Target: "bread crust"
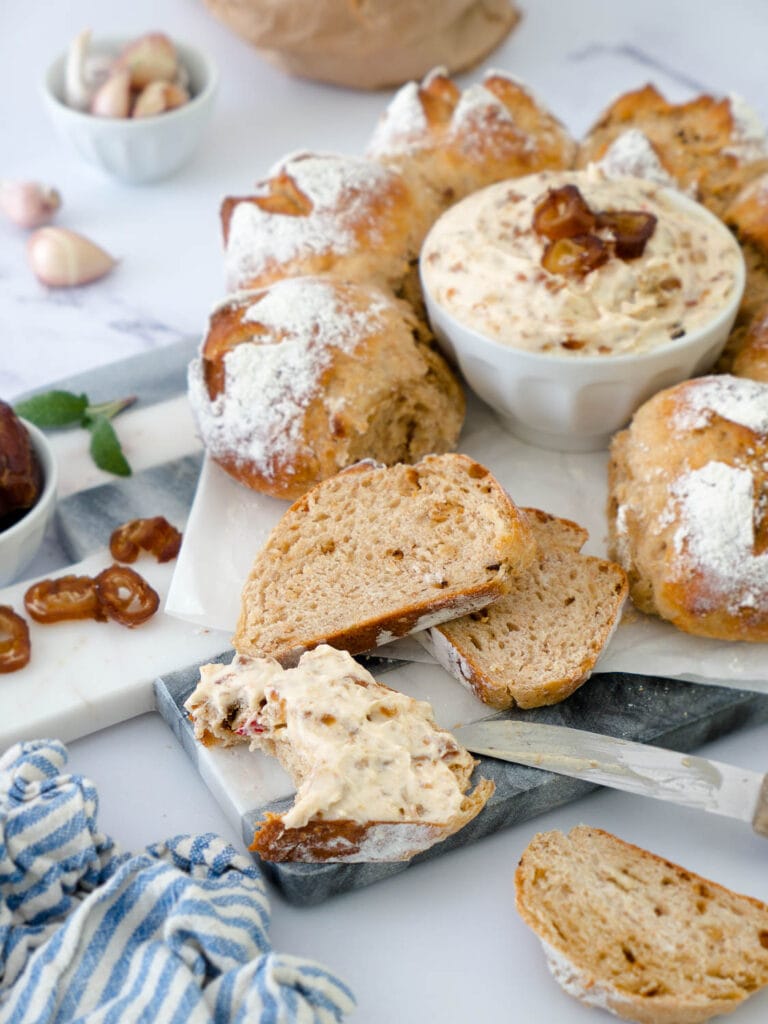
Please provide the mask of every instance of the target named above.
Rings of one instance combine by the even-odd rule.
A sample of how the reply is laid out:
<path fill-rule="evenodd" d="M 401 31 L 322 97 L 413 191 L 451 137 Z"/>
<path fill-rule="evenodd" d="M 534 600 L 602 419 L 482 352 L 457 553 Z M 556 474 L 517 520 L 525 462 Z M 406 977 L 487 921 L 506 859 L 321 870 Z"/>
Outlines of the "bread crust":
<path fill-rule="evenodd" d="M 537 834 L 522 855 L 515 876 L 516 906 L 521 918 L 541 939 L 551 972 L 569 994 L 591 1006 L 609 1010 L 621 1018 L 641 1024 L 700 1024 L 716 1015 L 729 1013 L 754 991 L 768 984 L 768 906 L 751 897 L 739 895 L 674 863 L 597 828 L 577 826 L 566 836 L 557 831 Z M 720 996 L 691 983 L 685 958 L 686 939 L 694 927 L 703 928 L 704 914 L 709 903 L 732 908 L 742 934 L 742 952 L 750 951 L 750 964 L 740 962 L 739 949 L 720 952 L 712 941 L 711 962 L 696 965 L 712 991 L 721 982 Z M 698 920 L 679 923 L 679 947 L 665 949 L 667 974 L 678 973 L 678 990 L 670 990 L 669 980 L 657 977 L 658 968 L 642 962 L 642 949 L 655 946 L 655 933 L 666 898 L 676 891 Z M 563 916 L 553 902 L 554 884 L 561 883 L 561 906 L 567 908 L 572 900 L 585 935 L 591 936 L 589 948 L 570 932 L 572 917 Z M 612 906 L 607 921 L 601 918 L 607 898 L 604 890 L 610 889 Z M 622 969 L 608 961 L 614 945 L 618 947 Z M 626 885 L 627 897 L 622 888 L 622 867 L 627 868 Z M 734 945 L 739 940 L 728 933 Z"/>
<path fill-rule="evenodd" d="M 464 417 L 465 401 L 461 385 L 442 356 L 425 340 L 432 337 L 407 304 L 373 286 L 303 277 L 259 291 L 240 293 L 214 311 L 200 357 L 190 368 L 190 397 L 204 445 L 227 473 L 250 488 L 277 498 L 295 500 L 316 484 L 366 457 L 387 464 L 417 461 L 426 454 L 447 452 L 456 446 Z M 321 323 L 329 308 L 338 313 L 336 323 Z M 282 303 L 278 318 L 272 310 L 276 301 Z M 302 320 L 296 312 L 303 302 L 306 306 Z M 287 354 L 283 362 L 278 357 L 283 348 Z"/>
<path fill-rule="evenodd" d="M 768 492 L 768 385 L 724 375 L 693 379 L 658 393 L 638 410 L 629 428 L 613 438 L 609 467 L 609 550 L 628 573 L 632 600 L 641 611 L 663 617 L 685 632 L 717 639 L 768 642 L 768 516 L 765 509 Z M 752 418 L 741 415 L 739 401 L 752 408 Z"/>
<path fill-rule="evenodd" d="M 472 792 L 466 795 L 459 812 L 448 822 L 437 824 L 414 821 L 357 823 L 353 821 L 314 821 L 301 828 L 287 828 L 279 815 L 269 813 L 256 831 L 250 849 L 269 862 L 397 862 L 406 861 L 460 830 L 479 813 L 495 790 L 494 782 L 481 778 Z"/>

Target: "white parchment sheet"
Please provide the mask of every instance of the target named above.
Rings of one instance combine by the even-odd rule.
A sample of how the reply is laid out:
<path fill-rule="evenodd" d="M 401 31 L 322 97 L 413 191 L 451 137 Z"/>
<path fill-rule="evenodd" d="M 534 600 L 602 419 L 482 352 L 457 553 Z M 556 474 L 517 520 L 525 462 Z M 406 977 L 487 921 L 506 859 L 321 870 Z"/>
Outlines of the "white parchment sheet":
<path fill-rule="evenodd" d="M 240 593 L 254 556 L 289 504 L 245 489 L 229 477 L 214 462 L 206 459 L 166 605 L 167 613 L 207 627 L 233 632 L 239 615 Z M 535 507 L 576 521 L 589 530 L 590 538 L 584 549 L 588 554 L 606 554 L 606 452 L 581 454 L 552 452 L 526 445 L 504 430 L 489 408 L 470 396 L 468 414 L 458 448 L 490 468 L 518 505 Z M 729 643 L 690 636 L 663 622 L 629 610 L 600 660 L 598 670 L 648 674 L 768 692 L 768 644 Z M 406 660 L 431 660 L 417 642 L 407 639 L 388 646 L 380 653 Z"/>

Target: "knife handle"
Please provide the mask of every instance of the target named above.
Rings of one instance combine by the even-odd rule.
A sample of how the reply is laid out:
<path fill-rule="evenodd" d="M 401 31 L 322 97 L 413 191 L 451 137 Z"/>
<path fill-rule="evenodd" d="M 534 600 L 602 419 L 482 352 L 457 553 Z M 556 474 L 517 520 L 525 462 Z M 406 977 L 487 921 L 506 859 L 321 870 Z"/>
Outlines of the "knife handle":
<path fill-rule="evenodd" d="M 764 776 L 758 799 L 756 809 L 753 818 L 753 827 L 756 832 L 764 836 L 768 836 L 768 775 Z"/>

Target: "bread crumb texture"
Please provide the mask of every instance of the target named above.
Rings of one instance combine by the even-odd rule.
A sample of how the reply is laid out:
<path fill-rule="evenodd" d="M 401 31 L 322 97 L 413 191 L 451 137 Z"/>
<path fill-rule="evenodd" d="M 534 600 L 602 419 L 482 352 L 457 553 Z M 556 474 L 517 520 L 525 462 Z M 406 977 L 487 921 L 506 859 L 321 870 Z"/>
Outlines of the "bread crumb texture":
<path fill-rule="evenodd" d="M 502 709 L 513 707 L 531 708 L 561 702 L 589 678 L 598 658 L 607 645 L 619 621 L 628 590 L 626 574 L 617 564 L 580 553 L 588 533 L 577 524 L 532 508 L 523 510 L 538 546 L 537 557 L 525 571 L 515 576 L 510 591 L 493 604 L 430 630 L 429 648 L 440 663 L 487 704 Z"/>
<path fill-rule="evenodd" d="M 551 971 L 569 994 L 639 1024 L 694 1024 L 731 1011 L 746 998 L 768 984 L 768 906 L 755 899 L 736 893 L 599 829 L 579 825 L 567 835 L 556 831 L 536 835 L 523 854 L 515 877 L 517 910 L 542 941 Z"/>
<path fill-rule="evenodd" d="M 487 469 L 464 455 L 428 456 L 414 466 L 380 467 L 369 463 L 357 465 L 316 486 L 287 510 L 256 559 L 242 596 L 242 612 L 233 643 L 237 652 L 254 656 L 273 656 L 284 665 L 295 664 L 302 652 L 325 642 L 358 654 L 389 640 L 483 607 L 509 589 L 513 577 L 530 564 L 537 550 L 527 521 Z"/>

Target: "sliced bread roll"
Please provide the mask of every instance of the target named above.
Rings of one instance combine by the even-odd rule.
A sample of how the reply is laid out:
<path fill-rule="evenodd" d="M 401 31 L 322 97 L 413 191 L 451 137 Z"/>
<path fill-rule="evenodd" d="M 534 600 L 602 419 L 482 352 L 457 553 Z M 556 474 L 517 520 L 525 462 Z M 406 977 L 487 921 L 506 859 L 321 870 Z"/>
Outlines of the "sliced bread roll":
<path fill-rule="evenodd" d="M 295 503 L 280 520 L 257 557 L 243 591 L 241 615 L 233 642 L 237 652 L 254 657 L 273 657 L 285 666 L 295 665 L 303 652 L 324 643 L 358 654 L 427 626 L 482 608 L 508 590 L 515 575 L 527 567 L 535 556 L 535 543 L 527 521 L 487 469 L 465 455 L 431 455 L 412 466 L 400 464 L 389 468 L 363 462 L 317 485 Z"/>
<path fill-rule="evenodd" d="M 739 895 L 602 830 L 579 825 L 566 836 L 558 831 L 538 834 L 523 853 L 515 877 L 517 910 L 541 940 L 553 975 L 570 995 L 639 1024 L 694 1024 L 731 1011 L 747 997 L 768 983 L 768 906 L 748 896 Z"/>
<path fill-rule="evenodd" d="M 296 668 L 284 670 L 273 660 L 236 657 L 231 665 L 203 665 L 199 684 L 185 705 L 193 720 L 196 737 L 206 745 L 245 742 L 278 758 L 298 788 L 293 806 L 282 815 L 269 813 L 255 835 L 252 848 L 266 861 L 404 861 L 460 829 L 479 813 L 494 789 L 493 783 L 484 779 L 468 794 L 474 759 L 449 733 L 436 727 L 430 705 L 410 698 L 379 683 L 348 654 L 324 645 L 304 655 Z"/>
<path fill-rule="evenodd" d="M 526 571 L 516 576 L 508 593 L 492 605 L 419 634 L 419 640 L 445 668 L 487 704 L 502 709 L 514 706 L 530 708 L 557 703 L 570 695 L 588 679 L 599 656 L 607 644 L 619 620 L 628 590 L 626 574 L 616 563 L 579 553 L 589 534 L 577 524 L 534 509 L 524 509 L 539 549 L 537 558 Z"/>

